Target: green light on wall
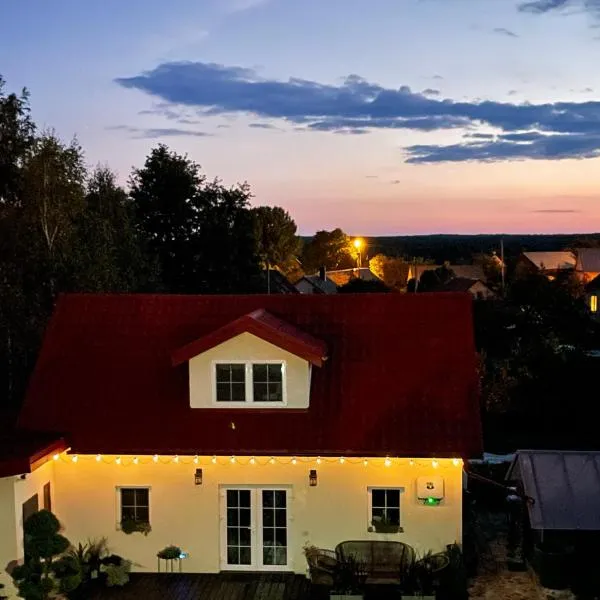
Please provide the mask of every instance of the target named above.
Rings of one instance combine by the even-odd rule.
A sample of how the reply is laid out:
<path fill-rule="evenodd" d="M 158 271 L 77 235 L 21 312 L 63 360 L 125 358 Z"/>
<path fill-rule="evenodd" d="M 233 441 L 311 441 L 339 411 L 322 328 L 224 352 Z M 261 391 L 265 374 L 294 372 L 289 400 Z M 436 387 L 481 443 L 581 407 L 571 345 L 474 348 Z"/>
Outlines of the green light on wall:
<path fill-rule="evenodd" d="M 442 499 L 437 498 L 429 497 L 424 500 L 424 504 L 430 506 L 436 506 L 440 504 L 441 500 Z"/>

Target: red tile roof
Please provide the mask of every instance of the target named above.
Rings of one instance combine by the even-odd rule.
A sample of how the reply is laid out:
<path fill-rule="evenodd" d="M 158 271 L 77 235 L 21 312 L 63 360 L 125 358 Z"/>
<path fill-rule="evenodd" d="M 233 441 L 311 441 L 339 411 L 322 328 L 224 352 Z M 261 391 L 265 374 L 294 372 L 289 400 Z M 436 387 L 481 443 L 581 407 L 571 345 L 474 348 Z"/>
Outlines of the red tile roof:
<path fill-rule="evenodd" d="M 264 296 L 68 295 L 60 298 L 49 328 L 20 418 L 21 427 L 65 433 L 73 452 L 135 454 L 219 454 L 369 456 L 472 456 L 481 453 L 481 433 L 471 311 L 472 300 L 467 294 L 432 294 L 280 295 Z M 313 369 L 309 410 L 190 409 L 187 365 L 172 366 L 172 352 L 260 309 L 327 343 L 330 356 L 321 369 Z"/>
<path fill-rule="evenodd" d="M 327 346 L 324 342 L 306 333 L 262 309 L 258 309 L 231 322 L 190 343 L 175 351 L 172 356 L 173 365 L 176 366 L 238 335 L 245 332 L 252 334 L 308 361 L 317 366 L 321 367 L 327 355 Z"/>

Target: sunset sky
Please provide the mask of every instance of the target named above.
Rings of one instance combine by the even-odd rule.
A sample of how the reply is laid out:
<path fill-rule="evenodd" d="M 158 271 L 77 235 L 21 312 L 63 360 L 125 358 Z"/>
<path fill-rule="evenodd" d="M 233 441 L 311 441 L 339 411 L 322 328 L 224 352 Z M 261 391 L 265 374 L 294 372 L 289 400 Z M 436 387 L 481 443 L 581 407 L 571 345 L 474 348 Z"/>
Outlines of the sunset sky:
<path fill-rule="evenodd" d="M 255 195 L 254 204 L 280 204 L 292 214 L 304 234 L 340 226 L 351 234 L 375 235 L 444 232 L 591 232 L 600 228 L 600 0 L 168 0 L 5 0 L 0 6 L 0 72 L 11 91 L 26 85 L 31 90 L 34 119 L 43 127 L 52 127 L 66 141 L 76 134 L 90 164 L 110 163 L 124 184 L 132 166 L 140 166 L 152 146 L 162 142 L 199 162 L 208 176 L 219 176 L 227 183 L 248 180 Z"/>

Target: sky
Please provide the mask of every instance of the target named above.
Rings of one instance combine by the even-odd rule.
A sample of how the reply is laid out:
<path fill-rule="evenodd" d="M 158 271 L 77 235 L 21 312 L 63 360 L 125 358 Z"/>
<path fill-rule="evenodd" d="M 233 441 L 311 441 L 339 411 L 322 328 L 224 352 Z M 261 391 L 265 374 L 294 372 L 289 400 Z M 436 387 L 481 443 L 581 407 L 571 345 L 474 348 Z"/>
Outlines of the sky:
<path fill-rule="evenodd" d="M 0 71 L 9 91 L 29 88 L 34 118 L 41 128 L 53 128 L 65 141 L 76 135 L 90 164 L 110 164 L 124 185 L 133 166 L 140 167 L 151 148 L 162 142 L 197 161 L 210 179 L 218 175 L 226 184 L 249 181 L 255 205 L 280 205 L 290 212 L 304 235 L 339 226 L 352 235 L 406 235 L 422 233 L 581 232 L 600 231 L 600 0 L 168 0 L 30 0 L 19 2 L 0 0 Z"/>

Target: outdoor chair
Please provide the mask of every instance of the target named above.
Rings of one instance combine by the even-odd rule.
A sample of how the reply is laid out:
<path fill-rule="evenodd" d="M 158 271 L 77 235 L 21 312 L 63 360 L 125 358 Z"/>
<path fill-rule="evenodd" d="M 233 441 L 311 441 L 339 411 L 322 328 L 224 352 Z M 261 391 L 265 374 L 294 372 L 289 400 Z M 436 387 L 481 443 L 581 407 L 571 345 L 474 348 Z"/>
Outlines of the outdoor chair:
<path fill-rule="evenodd" d="M 310 579 L 312 584 L 318 586 L 325 586 L 331 589 L 334 585 L 338 563 L 335 551 L 317 548 L 308 548 L 305 553 L 309 569 Z"/>

